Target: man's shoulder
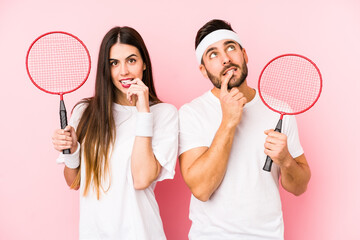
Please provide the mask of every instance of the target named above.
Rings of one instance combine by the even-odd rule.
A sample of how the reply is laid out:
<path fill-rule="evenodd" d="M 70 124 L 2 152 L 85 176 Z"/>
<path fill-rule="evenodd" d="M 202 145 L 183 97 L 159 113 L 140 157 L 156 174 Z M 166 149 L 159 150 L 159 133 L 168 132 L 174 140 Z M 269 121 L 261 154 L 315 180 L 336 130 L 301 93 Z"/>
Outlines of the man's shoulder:
<path fill-rule="evenodd" d="M 207 91 L 200 96 L 194 99 L 190 102 L 186 103 L 180 107 L 179 112 L 180 114 L 185 112 L 192 111 L 204 110 L 205 109 L 211 104 L 211 95 L 209 94 L 213 94 L 209 91 Z"/>

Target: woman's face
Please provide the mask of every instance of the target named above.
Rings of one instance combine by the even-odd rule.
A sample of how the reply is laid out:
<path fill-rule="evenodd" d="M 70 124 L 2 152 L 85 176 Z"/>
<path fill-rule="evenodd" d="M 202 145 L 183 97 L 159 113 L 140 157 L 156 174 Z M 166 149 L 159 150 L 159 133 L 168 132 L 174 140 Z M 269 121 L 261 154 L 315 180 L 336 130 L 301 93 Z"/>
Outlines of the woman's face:
<path fill-rule="evenodd" d="M 129 82 L 134 79 L 138 78 L 142 80 L 143 72 L 146 68 L 146 66 L 140 54 L 139 50 L 135 47 L 131 45 L 119 43 L 115 43 L 110 49 L 110 55 L 109 59 L 112 82 L 119 91 L 115 91 L 118 93 L 117 100 L 118 102 L 126 99 L 126 95 L 127 91 L 130 86 Z"/>

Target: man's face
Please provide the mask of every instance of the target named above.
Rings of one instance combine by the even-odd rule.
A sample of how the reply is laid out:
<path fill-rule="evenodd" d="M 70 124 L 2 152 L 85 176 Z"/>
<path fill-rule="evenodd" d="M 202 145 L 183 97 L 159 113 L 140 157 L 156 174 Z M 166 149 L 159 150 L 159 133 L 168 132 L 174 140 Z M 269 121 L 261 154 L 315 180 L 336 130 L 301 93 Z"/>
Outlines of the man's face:
<path fill-rule="evenodd" d="M 203 56 L 203 64 L 199 66 L 204 76 L 206 76 L 210 79 L 214 86 L 220 89 L 222 81 L 225 77 L 226 73 L 233 70 L 233 75 L 228 84 L 228 89 L 235 87 L 239 87 L 245 80 L 248 74 L 247 64 L 247 56 L 245 50 L 240 48 L 240 45 L 236 42 L 232 40 L 221 40 L 209 46 L 206 50 Z"/>

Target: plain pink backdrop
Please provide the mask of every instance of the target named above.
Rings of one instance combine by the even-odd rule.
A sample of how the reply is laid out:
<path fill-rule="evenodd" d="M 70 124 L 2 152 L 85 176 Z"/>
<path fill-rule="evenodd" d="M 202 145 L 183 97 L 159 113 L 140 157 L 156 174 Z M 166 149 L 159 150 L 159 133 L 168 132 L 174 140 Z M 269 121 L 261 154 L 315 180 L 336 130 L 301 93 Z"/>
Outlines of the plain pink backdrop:
<path fill-rule="evenodd" d="M 68 189 L 63 178 L 63 167 L 54 163 L 58 153 L 52 148 L 51 137 L 54 129 L 59 127 L 58 108 L 59 98 L 41 92 L 33 86 L 26 74 L 25 59 L 27 48 L 36 37 L 46 32 L 56 30 L 67 31 L 76 35 L 86 43 L 92 56 L 93 66 L 89 79 L 77 92 L 64 96 L 68 111 L 78 101 L 93 94 L 94 80 L 98 50 L 101 39 L 110 28 L 117 25 L 129 25 L 138 30 L 147 44 L 153 63 L 156 88 L 161 99 L 178 107 L 210 89 L 211 84 L 200 75 L 194 55 L 194 38 L 198 29 L 210 19 L 217 18 L 228 20 L 239 34 L 249 56 L 249 84 L 256 88 L 257 78 L 263 66 L 275 56 L 289 52 L 302 54 L 313 60 L 322 71 L 324 83 L 322 96 L 313 109 L 297 117 L 301 141 L 312 170 L 312 178 L 307 192 L 298 198 L 281 190 L 285 223 L 285 238 L 289 240 L 319 239 L 336 240 L 340 239 L 353 240 L 360 239 L 359 219 L 360 213 L 360 203 L 359 122 L 360 112 L 359 108 L 360 4 L 359 0 L 313 0 L 291 1 L 286 0 L 188 1 L 126 1 L 66 0 L 60 1 L 38 0 L 29 1 L 11 0 L 0 0 L 0 85 L 1 122 L 0 219 L 0 240 L 36 239 L 69 240 L 78 239 L 79 193 Z M 182 179 L 177 165 L 175 180 L 158 183 L 156 193 L 168 240 L 185 240 L 189 229 L 188 210 L 190 194 Z"/>

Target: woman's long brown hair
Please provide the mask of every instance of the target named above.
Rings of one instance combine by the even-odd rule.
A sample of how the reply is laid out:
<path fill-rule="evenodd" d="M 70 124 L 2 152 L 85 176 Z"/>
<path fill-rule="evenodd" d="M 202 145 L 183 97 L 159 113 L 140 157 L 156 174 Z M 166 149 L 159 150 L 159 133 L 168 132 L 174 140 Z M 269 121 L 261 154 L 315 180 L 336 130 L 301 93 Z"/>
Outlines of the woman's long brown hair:
<path fill-rule="evenodd" d="M 85 103 L 87 106 L 80 120 L 76 131 L 81 148 L 80 156 L 84 157 L 85 166 L 80 167 L 78 174 L 71 187 L 76 189 L 80 184 L 80 180 L 85 181 L 84 196 L 86 196 L 92 183 L 98 199 L 100 198 L 100 189 L 106 192 L 103 185 L 104 180 L 109 176 L 109 160 L 111 156 L 111 147 L 114 143 L 116 136 L 116 129 L 112 109 L 112 105 L 116 100 L 116 89 L 111 80 L 109 57 L 110 48 L 117 43 L 132 45 L 138 49 L 146 66 L 144 71 L 142 80 L 149 90 L 149 99 L 152 104 L 160 102 L 156 94 L 153 82 L 152 69 L 149 54 L 142 38 L 136 30 L 130 27 L 113 27 L 104 37 L 100 47 L 97 70 L 94 97 L 84 99 L 79 103 Z M 81 179 L 81 167 L 85 167 L 85 179 Z"/>

